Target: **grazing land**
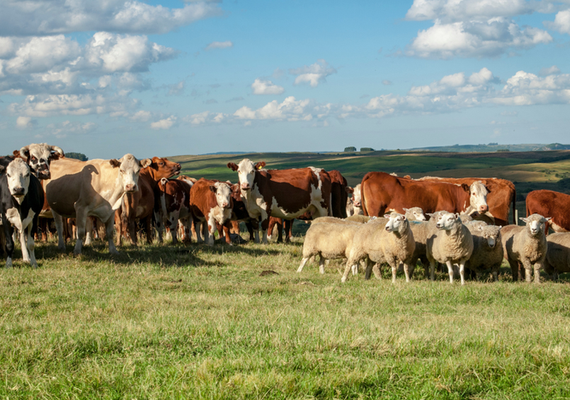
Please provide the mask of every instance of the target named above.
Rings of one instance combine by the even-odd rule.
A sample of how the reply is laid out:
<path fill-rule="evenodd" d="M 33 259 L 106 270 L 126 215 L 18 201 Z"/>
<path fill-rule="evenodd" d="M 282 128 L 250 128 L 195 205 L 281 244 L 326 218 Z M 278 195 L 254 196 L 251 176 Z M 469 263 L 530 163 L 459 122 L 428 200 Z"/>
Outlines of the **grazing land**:
<path fill-rule="evenodd" d="M 292 244 L 246 245 L 149 245 L 119 248 L 120 254 L 112 257 L 100 240 L 74 258 L 72 243 L 62 255 L 53 241 L 35 245 L 40 268 L 35 270 L 22 263 L 18 248 L 14 268 L 0 270 L 0 394 L 1 398 L 50 399 L 82 398 L 293 399 L 435 398 L 448 399 L 537 399 L 570 397 L 570 274 L 563 274 L 560 281 L 539 284 L 513 283 L 505 263 L 497 283 L 468 281 L 465 287 L 447 282 L 447 274 L 438 274 L 436 283 L 424 280 L 419 267 L 410 285 L 400 276 L 394 285 L 386 268 L 385 279 L 364 281 L 362 273 L 341 284 L 342 263 L 332 261 L 322 276 L 315 263 L 309 263 L 301 273 L 295 273 L 301 259 L 302 237 L 295 236 Z M 286 153 L 173 157 L 188 176 L 236 180 L 237 174 L 226 168 L 227 162 L 247 157 L 255 161 L 265 160 L 270 168 L 314 166 L 340 170 L 354 186 L 367 171 L 379 170 L 417 177 L 425 175 L 499 177 L 514 180 L 518 197 L 535 188 L 569 191 L 570 152 L 553 151 L 530 153 L 446 154 L 387 152 L 322 154 Z M 524 199 L 517 201 L 524 210 Z"/>
<path fill-rule="evenodd" d="M 35 270 L 21 263 L 0 273 L 0 374 L 0 397 L 5 398 L 200 398 L 223 399 L 262 398 L 273 399 L 306 398 L 394 398 L 495 399 L 566 398 L 570 396 L 570 285 L 565 275 L 560 283 L 529 284 L 512 282 L 505 268 L 498 283 L 469 281 L 464 287 L 446 282 L 446 274 L 439 275 L 437 282 L 427 282 L 416 270 L 416 280 L 407 285 L 399 275 L 397 284 L 391 284 L 386 270 L 385 279 L 365 281 L 362 274 L 340 284 L 340 264 L 332 262 L 321 276 L 313 262 L 300 274 L 295 272 L 300 260 L 302 240 L 296 237 L 293 244 L 248 245 L 207 247 L 202 245 L 124 247 L 119 256 L 110 256 L 101 242 L 74 259 L 71 244 L 64 255 L 57 252 L 55 243 L 37 245 L 40 268 Z"/>

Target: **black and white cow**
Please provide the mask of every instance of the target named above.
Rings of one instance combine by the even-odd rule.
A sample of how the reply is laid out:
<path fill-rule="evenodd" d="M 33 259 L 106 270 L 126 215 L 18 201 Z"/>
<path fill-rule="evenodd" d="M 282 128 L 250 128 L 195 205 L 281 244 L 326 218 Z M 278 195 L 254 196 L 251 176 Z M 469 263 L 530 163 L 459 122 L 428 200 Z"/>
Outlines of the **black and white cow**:
<path fill-rule="evenodd" d="M 37 267 L 34 250 L 34 243 L 32 233 L 37 229 L 38 217 L 44 203 L 44 193 L 40 182 L 23 159 L 16 158 L 9 163 L 5 158 L 0 165 L 0 210 L 5 237 L 7 258 L 5 267 L 11 267 L 14 247 L 13 234 L 15 226 L 19 231 L 23 260 L 30 263 L 33 267 Z"/>
<path fill-rule="evenodd" d="M 64 156 L 64 152 L 60 147 L 46 144 L 47 143 L 41 143 L 39 144 L 31 144 L 13 152 L 13 156 L 24 159 L 38 179 L 50 179 L 50 162 Z"/>

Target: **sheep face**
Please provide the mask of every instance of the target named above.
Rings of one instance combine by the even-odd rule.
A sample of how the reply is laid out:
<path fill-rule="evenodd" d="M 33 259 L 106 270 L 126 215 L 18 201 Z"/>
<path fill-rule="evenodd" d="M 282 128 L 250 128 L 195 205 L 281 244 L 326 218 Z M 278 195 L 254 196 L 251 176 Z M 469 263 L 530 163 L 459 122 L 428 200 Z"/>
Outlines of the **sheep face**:
<path fill-rule="evenodd" d="M 501 242 L 500 235 L 500 226 L 495 226 L 488 225 L 484 226 L 480 226 L 479 229 L 481 231 L 481 235 L 486 241 L 489 248 L 493 249 L 496 245 L 496 244 Z"/>
<path fill-rule="evenodd" d="M 447 212 L 443 211 L 445 212 L 440 212 L 438 216 L 436 218 L 436 226 L 438 229 L 445 230 L 450 230 L 454 227 L 457 222 L 459 218 L 459 216 L 460 215 Z"/>
<path fill-rule="evenodd" d="M 526 218 L 519 218 L 527 224 L 527 228 L 529 232 L 532 236 L 537 236 L 541 232 L 545 232 L 545 224 L 552 218 L 546 218 L 538 214 L 533 214 Z"/>
<path fill-rule="evenodd" d="M 390 218 L 386 224 L 385 228 L 387 232 L 400 232 L 404 227 L 404 223 L 405 225 L 406 218 L 404 215 L 397 213 L 393 212 L 393 213 L 384 215 L 386 218 Z"/>
<path fill-rule="evenodd" d="M 426 221 L 426 217 L 424 214 L 423 210 L 419 207 L 413 207 L 409 209 L 404 208 L 406 218 L 409 220 L 422 221 Z"/>

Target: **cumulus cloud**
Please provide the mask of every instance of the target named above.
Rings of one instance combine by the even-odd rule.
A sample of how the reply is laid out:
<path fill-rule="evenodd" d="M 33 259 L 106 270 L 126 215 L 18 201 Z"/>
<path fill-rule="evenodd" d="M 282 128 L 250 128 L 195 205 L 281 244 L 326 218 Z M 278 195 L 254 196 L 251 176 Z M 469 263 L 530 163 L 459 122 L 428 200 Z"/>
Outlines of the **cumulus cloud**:
<path fill-rule="evenodd" d="M 185 81 L 181 81 L 176 84 L 170 85 L 168 85 L 168 91 L 167 96 L 171 96 L 180 95 L 184 93 L 185 85 Z"/>
<path fill-rule="evenodd" d="M 552 29 L 562 33 L 570 34 L 570 9 L 568 10 L 564 10 L 557 13 L 553 22 L 546 22 L 546 26 L 550 29 Z"/>
<path fill-rule="evenodd" d="M 154 34 L 168 32 L 181 26 L 187 25 L 198 20 L 221 15 L 220 7 L 212 2 L 194 2 L 181 8 L 171 9 L 160 5 L 154 6 L 142 2 L 130 0 L 113 0 L 99 1 L 85 0 L 63 1 L 28 0 L 3 2 L 0 17 L 0 36 L 41 36 L 86 31 L 103 31 L 119 33 Z"/>
<path fill-rule="evenodd" d="M 268 80 L 256 79 L 252 85 L 253 94 L 260 95 L 267 95 L 265 94 L 276 95 L 281 94 L 286 90 L 282 87 L 274 84 Z"/>
<path fill-rule="evenodd" d="M 227 115 L 222 113 L 214 113 L 207 111 L 195 114 L 183 118 L 183 122 L 189 123 L 193 125 L 200 125 L 208 123 L 219 123 L 227 119 Z"/>
<path fill-rule="evenodd" d="M 294 96 L 290 96 L 280 103 L 275 100 L 268 103 L 264 106 L 256 110 L 253 110 L 246 106 L 239 109 L 233 114 L 237 119 L 244 120 L 286 120 L 290 121 L 309 120 L 313 118 L 311 111 L 311 101 L 307 99 L 305 100 L 296 100 Z"/>
<path fill-rule="evenodd" d="M 560 69 L 557 66 L 553 65 L 554 66 L 542 68 L 539 73 L 539 75 L 544 76 L 557 74 L 561 73 Z"/>
<path fill-rule="evenodd" d="M 16 125 L 18 129 L 22 129 L 31 128 L 34 124 L 34 122 L 31 117 L 20 116 L 17 118 Z"/>
<path fill-rule="evenodd" d="M 233 42 L 229 41 L 220 42 L 216 41 L 211 43 L 206 46 L 205 50 L 222 49 L 229 48 L 233 47 Z"/>
<path fill-rule="evenodd" d="M 308 83 L 312 87 L 316 87 L 320 83 L 326 81 L 326 77 L 337 72 L 336 69 L 329 65 L 326 61 L 321 59 L 315 63 L 309 66 L 305 66 L 298 68 L 289 70 L 289 73 L 296 76 L 294 83 L 296 85 L 304 83 Z"/>
<path fill-rule="evenodd" d="M 92 122 L 80 123 L 82 122 L 72 122 L 67 120 L 60 123 L 54 123 L 47 125 L 46 129 L 46 133 L 56 136 L 58 138 L 65 138 L 71 135 L 83 135 L 91 132 L 96 129 L 97 125 Z"/>
<path fill-rule="evenodd" d="M 176 116 L 171 115 L 167 118 L 154 122 L 151 123 L 151 128 L 153 129 L 160 130 L 158 129 L 166 130 L 170 129 L 175 124 L 177 120 Z"/>
<path fill-rule="evenodd" d="M 446 59 L 454 57 L 496 57 L 505 53 L 510 49 L 518 50 L 530 48 L 539 44 L 549 43 L 553 40 L 549 33 L 544 30 L 533 27 L 521 27 L 511 18 L 519 15 L 532 13 L 538 10 L 545 11 L 544 6 L 522 0 L 415 0 L 406 15 L 406 19 L 418 21 L 434 20 L 433 26 L 419 31 L 416 37 L 407 48 L 406 55 L 424 58 L 439 58 Z"/>

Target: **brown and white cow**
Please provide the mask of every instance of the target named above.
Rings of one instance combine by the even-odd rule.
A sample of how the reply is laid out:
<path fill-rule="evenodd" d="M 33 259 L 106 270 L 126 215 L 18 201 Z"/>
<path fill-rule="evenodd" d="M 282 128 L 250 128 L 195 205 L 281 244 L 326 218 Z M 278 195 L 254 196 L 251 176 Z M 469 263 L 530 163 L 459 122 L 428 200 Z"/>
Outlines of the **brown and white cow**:
<path fill-rule="evenodd" d="M 347 188 L 347 190 L 350 195 L 347 200 L 346 211 L 347 217 L 354 215 L 363 215 L 362 205 L 361 190 L 361 184 L 359 183 L 353 188 Z"/>
<path fill-rule="evenodd" d="M 534 190 L 527 194 L 526 201 L 526 207 L 527 217 L 533 214 L 539 214 L 547 218 L 551 218 L 546 224 L 546 234 L 548 234 L 549 225 L 556 232 L 566 232 L 570 231 L 570 195 L 550 190 Z"/>
<path fill-rule="evenodd" d="M 231 218 L 232 209 L 231 186 L 227 183 L 201 178 L 192 187 L 190 193 L 190 208 L 194 221 L 198 242 L 206 241 L 211 247 L 214 243 L 214 234 L 218 231 L 216 223 L 222 225 Z M 200 236 L 200 230 L 204 235 L 204 240 Z M 202 231 L 200 228 L 201 224 L 203 227 Z"/>
<path fill-rule="evenodd" d="M 307 213 L 310 217 L 329 216 L 330 198 L 330 178 L 324 170 L 312 167 L 296 169 L 274 170 L 261 170 L 266 162 L 253 163 L 250 159 L 243 159 L 239 164 L 227 163 L 228 168 L 237 171 L 242 195 L 248 211 L 251 217 L 260 219 L 263 237 L 263 243 L 267 244 L 267 230 L 270 216 L 291 220 Z M 328 182 L 323 177 L 328 177 Z"/>
<path fill-rule="evenodd" d="M 509 211 L 512 204 L 512 223 L 516 224 L 515 216 L 516 198 L 516 193 L 515 186 L 511 181 L 495 178 L 458 178 L 436 177 L 425 177 L 418 179 L 422 181 L 434 181 L 458 184 L 463 184 L 472 185 L 475 181 L 480 181 L 484 184 L 488 191 L 487 199 L 488 211 L 480 216 L 484 218 L 487 214 L 491 216 L 494 224 L 501 226 L 508 225 L 508 219 Z"/>
<path fill-rule="evenodd" d="M 259 244 L 258 229 L 259 231 L 259 224 L 257 220 L 250 217 L 244 202 L 241 196 L 240 184 L 231 184 L 232 211 L 230 219 L 223 226 L 224 235 L 227 243 L 231 243 L 230 233 L 239 234 L 239 222 L 244 222 L 249 234 L 249 240 Z"/>
<path fill-rule="evenodd" d="M 29 165 L 33 173 L 41 180 L 50 178 L 50 165 L 51 161 L 59 159 L 60 157 L 64 157 L 64 152 L 60 147 L 46 144 L 45 142 L 40 144 L 31 144 L 13 152 L 14 157 L 20 157 Z"/>
<path fill-rule="evenodd" d="M 88 216 L 94 216 L 100 219 L 106 226 L 106 237 L 109 242 L 109 253 L 117 253 L 113 240 L 115 210 L 120 207 L 124 194 L 138 190 L 138 181 L 140 170 L 152 164 L 150 159 L 138 160 L 131 154 L 126 154 L 121 159 L 80 161 L 71 159 L 60 159 L 50 163 L 51 179 L 46 182 L 45 188 L 47 200 L 52 212 L 58 233 L 58 248 L 65 251 L 65 243 L 63 237 L 63 222 L 62 217 L 76 217 L 78 239 L 74 250 L 74 254 L 80 254 L 86 233 L 86 221 Z"/>
<path fill-rule="evenodd" d="M 179 163 L 173 162 L 165 158 L 153 157 L 150 165 L 141 169 L 138 182 L 139 190 L 125 195 L 121 206 L 116 212 L 115 220 L 118 232 L 117 239 L 117 244 L 121 245 L 121 236 L 125 235 L 127 232 L 132 244 L 136 245 L 138 240 L 136 230 L 137 220 L 140 220 L 145 228 L 147 243 L 152 243 L 152 222 L 155 205 L 155 195 L 158 195 L 159 188 L 158 185 L 162 178 L 169 178 L 180 173 L 181 168 Z"/>
<path fill-rule="evenodd" d="M 159 236 L 159 241 L 162 242 L 163 227 L 170 230 L 173 244 L 178 244 L 178 225 L 180 224 L 184 229 L 184 234 L 183 239 L 190 241 L 191 235 L 192 217 L 190 209 L 190 193 L 193 182 L 180 179 L 169 180 L 164 178 L 158 183 L 159 192 L 157 199 L 157 207 L 155 210 L 155 218 L 158 226 Z"/>
<path fill-rule="evenodd" d="M 346 178 L 337 170 L 332 170 L 328 172 L 331 182 L 331 212 L 332 216 L 340 218 L 347 218 L 347 212 L 346 207 L 348 199 L 348 184 Z"/>
<path fill-rule="evenodd" d="M 384 215 L 389 210 L 394 210 L 400 213 L 404 213 L 404 208 L 419 207 L 423 209 L 426 214 L 444 210 L 453 213 L 464 211 L 470 206 L 482 213 L 489 209 L 486 202 L 487 190 L 484 184 L 480 181 L 474 182 L 470 187 L 466 184 L 459 185 L 435 181 L 422 181 L 398 177 L 382 172 L 369 172 L 364 176 L 361 185 L 363 215 L 376 216 Z"/>

